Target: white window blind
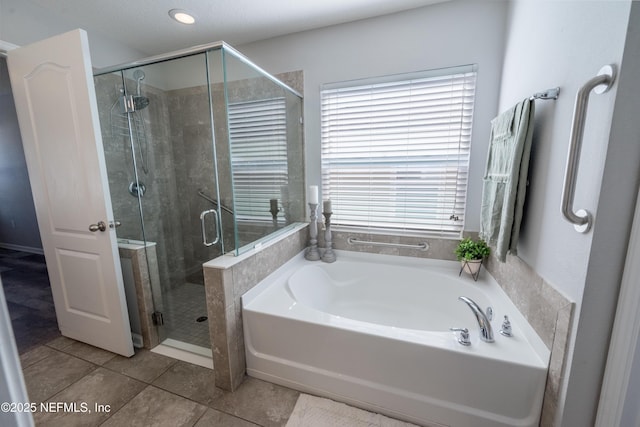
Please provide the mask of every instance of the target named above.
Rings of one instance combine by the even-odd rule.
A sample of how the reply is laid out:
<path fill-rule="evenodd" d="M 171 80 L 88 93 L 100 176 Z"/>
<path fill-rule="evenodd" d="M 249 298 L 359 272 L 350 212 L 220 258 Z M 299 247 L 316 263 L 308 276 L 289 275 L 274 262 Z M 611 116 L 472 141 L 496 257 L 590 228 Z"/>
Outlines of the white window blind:
<path fill-rule="evenodd" d="M 476 76 L 475 65 L 379 78 L 325 85 L 321 89 L 321 128 L 323 197 L 332 199 L 333 209 L 332 224 L 396 230 L 419 230 L 444 236 L 459 237 L 463 229 Z"/>
<path fill-rule="evenodd" d="M 270 209 L 270 199 L 280 199 L 280 189 L 287 184 L 287 175 L 286 103 L 284 98 L 274 98 L 263 100 L 229 104 L 228 112 L 231 152 L 231 164 L 232 170 L 235 214 L 238 220 L 272 220 Z"/>

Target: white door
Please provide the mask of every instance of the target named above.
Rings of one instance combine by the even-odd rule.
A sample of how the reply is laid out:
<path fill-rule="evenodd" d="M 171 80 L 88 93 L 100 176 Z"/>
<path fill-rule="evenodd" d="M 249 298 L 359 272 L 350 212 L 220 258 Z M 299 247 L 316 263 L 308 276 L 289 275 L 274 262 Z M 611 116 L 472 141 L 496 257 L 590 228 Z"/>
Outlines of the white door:
<path fill-rule="evenodd" d="M 109 227 L 113 220 L 90 60 L 87 36 L 83 30 L 76 30 L 8 52 L 8 66 L 23 142 L 40 231 L 48 269 L 59 327 L 63 335 L 126 356 L 134 355 L 116 240 L 115 230 Z"/>

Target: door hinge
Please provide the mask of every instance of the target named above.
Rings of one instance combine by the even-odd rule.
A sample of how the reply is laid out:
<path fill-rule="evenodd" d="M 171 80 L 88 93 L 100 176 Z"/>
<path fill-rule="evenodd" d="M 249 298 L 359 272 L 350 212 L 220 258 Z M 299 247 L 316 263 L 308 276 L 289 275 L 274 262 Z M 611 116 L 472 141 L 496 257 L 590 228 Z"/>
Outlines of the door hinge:
<path fill-rule="evenodd" d="M 154 311 L 151 316 L 152 318 L 153 324 L 157 326 L 162 326 L 164 323 L 163 316 L 162 312 L 158 311 Z"/>

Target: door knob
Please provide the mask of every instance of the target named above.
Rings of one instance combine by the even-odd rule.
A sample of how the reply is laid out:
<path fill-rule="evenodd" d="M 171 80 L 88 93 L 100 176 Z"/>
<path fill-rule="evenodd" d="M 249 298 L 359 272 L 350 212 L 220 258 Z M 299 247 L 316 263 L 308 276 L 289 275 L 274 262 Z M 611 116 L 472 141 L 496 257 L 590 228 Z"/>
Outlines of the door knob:
<path fill-rule="evenodd" d="M 88 227 L 91 232 L 95 232 L 99 231 L 104 232 L 107 228 L 107 226 L 105 222 L 104 221 L 100 221 L 96 224 L 92 224 Z"/>

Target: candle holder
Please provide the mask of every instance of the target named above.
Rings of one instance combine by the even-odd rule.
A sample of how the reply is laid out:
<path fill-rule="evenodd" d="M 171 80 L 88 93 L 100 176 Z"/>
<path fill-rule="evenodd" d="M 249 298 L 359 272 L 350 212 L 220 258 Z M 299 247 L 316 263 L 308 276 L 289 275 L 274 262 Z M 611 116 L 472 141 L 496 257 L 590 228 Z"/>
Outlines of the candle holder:
<path fill-rule="evenodd" d="M 331 263 L 336 261 L 336 257 L 335 253 L 332 248 L 332 239 L 330 219 L 332 212 L 323 212 L 323 216 L 325 217 L 325 246 L 326 248 L 321 258 L 323 262 Z"/>
<path fill-rule="evenodd" d="M 270 199 L 270 212 L 272 216 L 273 226 L 277 228 L 277 217 L 280 210 L 278 207 L 278 200 L 276 199 Z"/>
<path fill-rule="evenodd" d="M 318 233 L 317 224 L 317 211 L 318 203 L 308 203 L 310 210 L 310 224 L 309 231 L 310 239 L 309 246 L 305 254 L 305 257 L 307 260 L 316 261 L 321 259 L 317 244 L 317 237 Z"/>

